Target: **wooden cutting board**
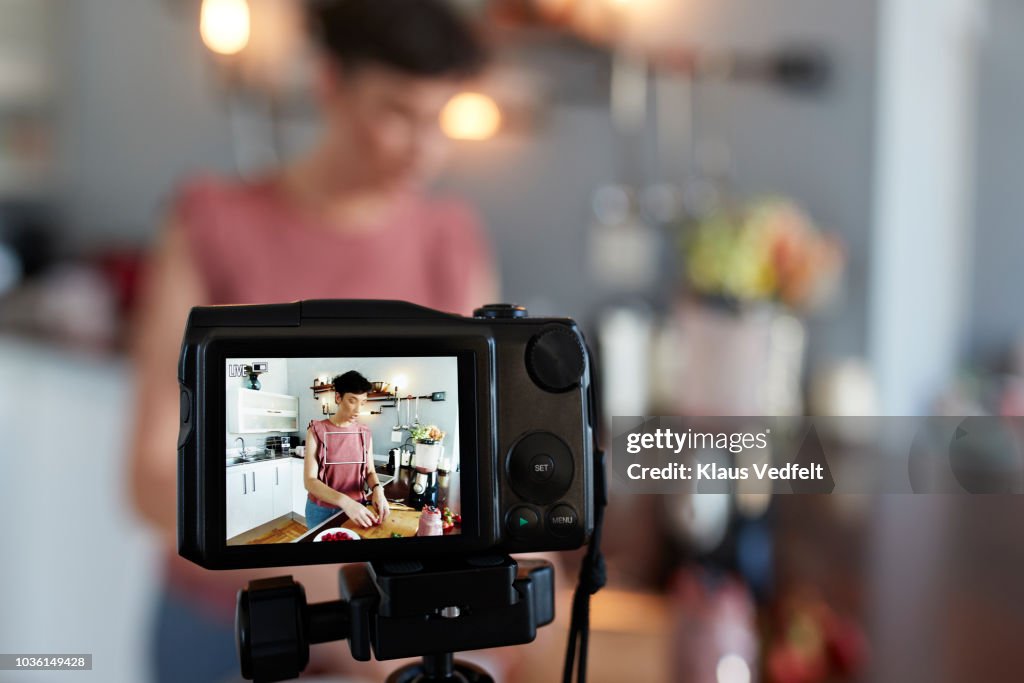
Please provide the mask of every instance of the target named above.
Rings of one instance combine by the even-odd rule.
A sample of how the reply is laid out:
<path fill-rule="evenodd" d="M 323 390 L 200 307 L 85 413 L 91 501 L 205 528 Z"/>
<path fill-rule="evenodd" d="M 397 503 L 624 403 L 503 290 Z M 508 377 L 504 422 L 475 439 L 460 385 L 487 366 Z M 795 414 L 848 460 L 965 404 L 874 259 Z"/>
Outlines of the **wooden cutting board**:
<path fill-rule="evenodd" d="M 402 505 L 392 504 L 389 515 L 383 524 L 368 528 L 363 528 L 350 519 L 343 522 L 342 527 L 353 531 L 362 538 L 369 539 L 391 538 L 393 532 L 405 537 L 415 536 L 419 526 L 420 511 Z"/>

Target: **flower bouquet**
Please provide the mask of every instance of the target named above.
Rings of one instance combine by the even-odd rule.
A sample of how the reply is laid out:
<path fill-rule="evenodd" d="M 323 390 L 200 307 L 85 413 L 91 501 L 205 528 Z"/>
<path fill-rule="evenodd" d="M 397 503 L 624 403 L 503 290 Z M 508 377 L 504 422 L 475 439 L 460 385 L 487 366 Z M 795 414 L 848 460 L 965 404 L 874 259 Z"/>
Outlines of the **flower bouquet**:
<path fill-rule="evenodd" d="M 715 212 L 684 230 L 680 236 L 681 259 L 685 267 L 683 296 L 677 310 L 674 403 L 685 414 L 746 415 L 802 413 L 803 401 L 800 386 L 806 335 L 800 315 L 820 307 L 837 288 L 844 263 L 843 249 L 837 239 L 823 234 L 797 205 L 787 199 L 771 198 Z"/>
<path fill-rule="evenodd" d="M 444 438 L 445 432 L 435 425 L 415 425 L 411 430 L 411 436 L 414 441 L 422 443 L 440 443 Z"/>
<path fill-rule="evenodd" d="M 681 243 L 687 289 L 697 297 L 736 308 L 762 303 L 779 304 L 791 312 L 805 312 L 821 306 L 835 290 L 843 267 L 843 250 L 838 240 L 819 231 L 809 217 L 793 201 L 777 198 L 760 199 L 739 209 L 723 210 L 710 215 L 682 234 Z"/>

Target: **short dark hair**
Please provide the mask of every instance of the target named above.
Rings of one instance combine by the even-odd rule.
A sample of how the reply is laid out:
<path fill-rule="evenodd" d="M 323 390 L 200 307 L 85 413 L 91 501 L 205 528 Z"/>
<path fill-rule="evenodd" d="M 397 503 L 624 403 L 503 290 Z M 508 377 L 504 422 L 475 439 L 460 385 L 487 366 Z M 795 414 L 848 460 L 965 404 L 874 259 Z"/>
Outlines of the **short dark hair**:
<path fill-rule="evenodd" d="M 485 50 L 473 27 L 445 0 L 307 0 L 307 13 L 311 33 L 330 58 L 345 68 L 354 69 L 367 64 L 383 65 L 411 75 L 426 77 L 451 76 L 471 76 L 480 70 L 486 60 Z"/>
<path fill-rule="evenodd" d="M 342 374 L 335 376 L 332 381 L 334 389 L 339 395 L 343 396 L 347 393 L 359 394 L 364 393 L 369 393 L 372 389 L 372 384 L 361 374 L 355 370 L 351 370 Z"/>

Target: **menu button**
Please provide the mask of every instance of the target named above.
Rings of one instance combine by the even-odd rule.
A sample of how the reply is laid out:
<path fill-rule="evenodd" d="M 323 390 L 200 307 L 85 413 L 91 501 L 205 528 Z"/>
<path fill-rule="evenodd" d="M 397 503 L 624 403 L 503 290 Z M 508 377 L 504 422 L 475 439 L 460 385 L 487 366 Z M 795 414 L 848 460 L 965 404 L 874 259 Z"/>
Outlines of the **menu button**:
<path fill-rule="evenodd" d="M 566 504 L 561 504 L 554 507 L 548 514 L 548 528 L 553 535 L 560 536 L 567 536 L 571 534 L 576 530 L 578 523 L 578 516 L 574 508 Z"/>

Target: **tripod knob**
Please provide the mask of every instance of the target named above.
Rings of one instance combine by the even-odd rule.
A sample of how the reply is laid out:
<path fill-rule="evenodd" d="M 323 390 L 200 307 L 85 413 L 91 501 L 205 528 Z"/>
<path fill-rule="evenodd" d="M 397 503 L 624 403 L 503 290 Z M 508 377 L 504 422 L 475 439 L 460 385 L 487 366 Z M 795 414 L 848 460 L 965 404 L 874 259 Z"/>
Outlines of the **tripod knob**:
<path fill-rule="evenodd" d="M 239 592 L 236 610 L 236 638 L 242 673 L 244 679 L 272 682 L 297 678 L 309 661 L 309 642 L 305 627 L 307 605 L 304 589 L 289 576 L 252 581 L 247 589 Z"/>

